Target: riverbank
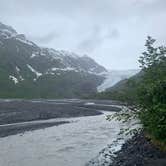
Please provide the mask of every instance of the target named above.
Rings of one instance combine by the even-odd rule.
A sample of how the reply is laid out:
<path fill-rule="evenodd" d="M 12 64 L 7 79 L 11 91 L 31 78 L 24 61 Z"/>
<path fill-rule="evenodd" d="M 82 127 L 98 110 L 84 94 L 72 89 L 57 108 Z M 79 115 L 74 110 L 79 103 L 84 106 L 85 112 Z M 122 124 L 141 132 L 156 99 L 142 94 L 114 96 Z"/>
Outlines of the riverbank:
<path fill-rule="evenodd" d="M 126 141 L 122 138 L 120 138 L 116 140 L 110 145 L 109 145 L 101 151 L 99 152 L 98 156 L 97 156 L 86 164 L 86 166 L 135 166 L 165 166 L 166 164 L 166 152 L 162 151 L 157 147 L 153 145 L 151 139 L 145 136 L 146 135 L 142 132 L 138 134 L 129 139 L 126 139 Z"/>
<path fill-rule="evenodd" d="M 136 135 L 131 139 L 126 142 L 122 147 L 122 149 L 118 152 L 116 153 L 117 157 L 114 158 L 113 163 L 110 164 L 110 166 L 165 166 L 166 164 L 166 152 L 161 151 L 160 149 L 152 144 L 151 139 L 147 138 L 144 133 L 144 132 L 141 133 Z"/>

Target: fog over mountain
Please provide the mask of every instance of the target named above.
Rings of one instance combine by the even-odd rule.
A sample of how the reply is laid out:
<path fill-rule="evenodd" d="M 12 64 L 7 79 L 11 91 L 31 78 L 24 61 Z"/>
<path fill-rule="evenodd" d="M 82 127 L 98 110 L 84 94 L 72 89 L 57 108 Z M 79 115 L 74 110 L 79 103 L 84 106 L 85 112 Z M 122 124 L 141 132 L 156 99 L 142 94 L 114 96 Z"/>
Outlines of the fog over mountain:
<path fill-rule="evenodd" d="M 107 68 L 114 69 L 133 69 L 138 68 L 138 64 L 137 60 L 139 56 L 144 49 L 143 44 L 147 35 L 151 35 L 160 42 L 166 42 L 166 22 L 164 21 L 166 17 L 166 0 L 115 0 L 90 0 L 49 0 L 45 1 L 37 0 L 12 0 L 9 4 L 9 0 L 1 0 L 0 9 L 0 21 L 15 28 L 19 32 L 27 35 L 28 39 L 35 42 L 40 46 L 49 47 L 60 50 L 69 50 L 81 54 L 87 54 Z"/>

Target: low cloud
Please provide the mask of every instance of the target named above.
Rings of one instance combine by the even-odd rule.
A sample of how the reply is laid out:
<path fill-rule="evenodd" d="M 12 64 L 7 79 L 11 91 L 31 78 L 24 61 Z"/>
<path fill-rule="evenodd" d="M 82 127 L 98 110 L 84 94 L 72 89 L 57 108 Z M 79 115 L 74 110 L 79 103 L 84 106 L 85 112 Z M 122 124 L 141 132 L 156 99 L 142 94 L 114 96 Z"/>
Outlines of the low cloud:
<path fill-rule="evenodd" d="M 95 26 L 90 34 L 87 38 L 80 42 L 77 48 L 79 49 L 77 50 L 80 50 L 84 52 L 91 53 L 98 48 L 103 44 L 104 44 L 105 41 L 109 39 L 115 39 L 119 37 L 119 31 L 116 29 L 111 30 L 111 31 L 107 29 L 106 31 L 105 29 L 98 27 L 100 26 Z"/>
<path fill-rule="evenodd" d="M 166 0 L 88 0 L 49 0 L 45 1 L 39 0 L 13 0 L 9 1 L 5 0 L 1 0 L 0 11 L 0 21 L 6 24 L 13 26 L 19 33 L 23 33 L 38 44 L 47 47 L 52 47 L 56 49 L 64 49 L 77 52 L 80 54 L 86 53 L 98 62 L 108 68 L 120 69 L 125 68 L 136 68 L 139 66 L 137 60 L 144 48 L 144 43 L 147 35 L 151 35 L 152 37 L 156 38 L 159 43 L 164 44 L 166 41 L 166 24 L 165 20 L 166 16 Z"/>
<path fill-rule="evenodd" d="M 56 40 L 61 36 L 55 32 L 51 32 L 47 34 L 42 36 L 43 35 L 39 36 L 34 36 L 36 35 L 32 36 L 28 36 L 28 38 L 35 42 L 39 43 L 43 45 L 43 44 L 47 44 L 46 45 L 50 43 L 54 40 Z"/>

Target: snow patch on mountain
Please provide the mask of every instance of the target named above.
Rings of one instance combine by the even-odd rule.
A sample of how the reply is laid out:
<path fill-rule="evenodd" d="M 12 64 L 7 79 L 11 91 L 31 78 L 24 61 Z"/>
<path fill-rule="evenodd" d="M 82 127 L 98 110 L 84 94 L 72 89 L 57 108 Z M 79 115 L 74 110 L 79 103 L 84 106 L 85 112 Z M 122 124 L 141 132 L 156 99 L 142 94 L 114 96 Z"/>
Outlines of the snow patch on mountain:
<path fill-rule="evenodd" d="M 31 65 L 27 64 L 27 66 L 32 72 L 36 74 L 37 78 L 41 76 L 43 74 L 39 72 L 34 69 Z"/>
<path fill-rule="evenodd" d="M 39 56 L 34 53 L 33 52 L 30 58 L 35 58 L 33 57 Z"/>
<path fill-rule="evenodd" d="M 61 71 L 78 71 L 76 69 L 71 67 L 61 68 L 55 68 L 55 67 L 50 70 L 55 71 L 59 70 L 58 71 L 60 70 Z"/>
<path fill-rule="evenodd" d="M 20 75 L 19 74 L 19 79 L 22 81 L 24 81 L 24 78 Z"/>
<path fill-rule="evenodd" d="M 16 71 L 19 76 L 19 80 L 22 81 L 25 79 L 21 76 L 20 72 L 20 68 L 18 66 L 14 67 L 16 68 Z"/>
<path fill-rule="evenodd" d="M 19 72 L 20 72 L 20 70 L 16 65 L 16 71 Z"/>
<path fill-rule="evenodd" d="M 16 84 L 19 82 L 17 78 L 11 75 L 9 75 L 9 79 L 10 79 Z"/>

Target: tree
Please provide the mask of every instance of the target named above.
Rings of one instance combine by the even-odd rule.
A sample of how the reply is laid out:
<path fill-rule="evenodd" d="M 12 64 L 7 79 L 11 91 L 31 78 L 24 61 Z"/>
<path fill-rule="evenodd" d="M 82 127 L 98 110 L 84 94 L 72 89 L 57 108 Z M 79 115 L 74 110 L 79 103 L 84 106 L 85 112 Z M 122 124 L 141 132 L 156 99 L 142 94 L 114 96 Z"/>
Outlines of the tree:
<path fill-rule="evenodd" d="M 139 61 L 141 65 L 141 67 L 144 73 L 142 81 L 139 87 L 138 93 L 139 99 L 138 101 L 140 106 L 142 109 L 140 116 L 141 119 L 145 129 L 146 130 L 156 138 L 159 139 L 166 141 L 166 47 L 162 46 L 158 47 L 154 47 L 155 40 L 148 36 L 147 40 L 145 45 L 147 49 L 146 52 L 143 52 L 143 56 L 140 57 Z"/>
<path fill-rule="evenodd" d="M 139 63 L 142 65 L 140 66 L 142 69 L 146 69 L 149 68 L 153 65 L 157 64 L 164 60 L 165 60 L 166 56 L 165 58 L 166 52 L 166 47 L 163 46 L 157 47 L 156 48 L 153 46 L 156 40 L 149 36 L 148 35 L 145 45 L 147 49 L 148 50 L 142 53 L 144 55 L 140 56 Z"/>
<path fill-rule="evenodd" d="M 154 47 L 154 44 L 156 40 L 148 36 L 145 46 L 146 46 L 146 51 L 140 57 L 139 61 L 142 69 L 138 76 L 128 79 L 127 84 L 125 82 L 124 87 L 117 91 L 117 92 L 121 92 L 121 96 L 118 95 L 119 99 L 128 102 L 130 100 L 134 100 L 134 102 L 129 102 L 137 106 L 128 111 L 123 111 L 112 116 L 109 116 L 108 119 L 112 119 L 113 118 L 119 120 L 129 120 L 135 117 L 139 117 L 143 125 L 143 129 L 147 132 L 153 137 L 166 143 L 166 47 L 162 46 Z M 116 91 L 112 95 L 115 99 Z M 132 81 L 135 80 L 135 82 Z"/>

